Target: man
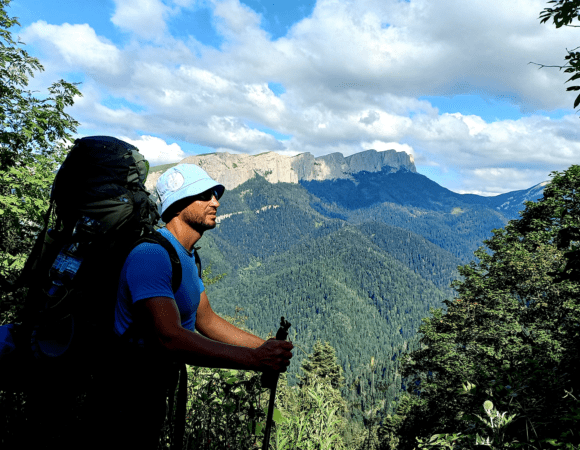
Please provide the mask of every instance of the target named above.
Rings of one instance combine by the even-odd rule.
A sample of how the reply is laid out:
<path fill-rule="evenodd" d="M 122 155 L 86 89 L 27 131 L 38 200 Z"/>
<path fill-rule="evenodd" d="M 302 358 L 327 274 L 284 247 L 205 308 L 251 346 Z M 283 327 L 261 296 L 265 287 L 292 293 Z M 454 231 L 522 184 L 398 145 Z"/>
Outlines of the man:
<path fill-rule="evenodd" d="M 138 246 L 129 254 L 121 272 L 115 316 L 115 333 L 123 338 L 116 363 L 118 374 L 110 387 L 114 405 L 112 413 L 103 424 L 105 441 L 97 445 L 118 448 L 156 449 L 165 416 L 167 388 L 176 377 L 174 360 L 197 366 L 246 370 L 283 372 L 287 370 L 294 346 L 289 342 L 272 339 L 265 341 L 232 325 L 214 313 L 198 274 L 193 253 L 194 244 L 201 238 L 204 232 L 215 227 L 219 200 L 225 189 L 198 166 L 191 164 L 180 164 L 164 173 L 157 182 L 157 190 L 161 203 L 161 214 L 166 226 L 159 231 L 176 249 L 182 265 L 182 283 L 174 295 L 171 284 L 171 263 L 167 252 L 161 245 L 145 243 Z M 127 333 L 132 323 L 137 333 Z"/>

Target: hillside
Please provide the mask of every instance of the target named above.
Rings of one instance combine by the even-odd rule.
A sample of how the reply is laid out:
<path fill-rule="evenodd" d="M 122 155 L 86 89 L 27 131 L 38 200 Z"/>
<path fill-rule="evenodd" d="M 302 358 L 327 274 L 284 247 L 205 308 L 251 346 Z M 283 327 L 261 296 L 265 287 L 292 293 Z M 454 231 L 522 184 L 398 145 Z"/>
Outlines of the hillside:
<path fill-rule="evenodd" d="M 348 209 L 326 203 L 308 191 L 305 185 L 286 183 L 272 184 L 258 176 L 223 195 L 219 212 L 220 224 L 202 237 L 200 254 L 205 265 L 212 264 L 213 274 L 227 273 L 226 277 L 207 290 L 215 312 L 234 316 L 236 306 L 241 306 L 248 317 L 247 325 L 263 336 L 275 332 L 281 315 L 292 323 L 291 338 L 308 354 L 317 339 L 329 342 L 336 350 L 347 380 L 342 396 L 364 404 L 373 398 L 394 401 L 400 388 L 397 355 L 416 346 L 416 329 L 431 307 L 440 307 L 442 299 L 454 296 L 449 284 L 458 277 L 457 266 L 467 261 L 472 252 L 490 232 L 492 226 L 502 226 L 507 220 L 501 213 L 487 209 L 481 210 L 461 202 L 462 214 L 457 212 L 449 199 L 450 212 L 436 211 L 388 203 L 379 203 L 359 209 Z M 366 392 L 361 396 L 349 390 L 357 381 L 368 382 L 371 375 L 367 369 L 371 356 L 379 361 L 373 377 L 386 389 L 374 393 Z M 298 349 L 288 374 L 290 384 L 295 382 L 304 353 Z M 345 215 L 341 219 L 326 211 L 336 207 Z M 485 221 L 491 215 L 497 221 L 486 229 Z"/>
<path fill-rule="evenodd" d="M 282 315 L 291 322 L 290 336 L 298 349 L 288 372 L 289 385 L 295 384 L 305 353 L 310 353 L 316 340 L 327 341 L 334 347 L 347 381 L 341 393 L 350 401 L 363 406 L 374 399 L 385 399 L 390 406 L 401 390 L 398 355 L 417 346 L 416 330 L 431 307 L 441 307 L 443 299 L 455 296 L 449 284 L 458 277 L 457 266 L 473 260 L 473 252 L 491 233 L 491 229 L 502 227 L 518 213 L 516 202 L 541 193 L 541 189 L 522 191 L 492 198 L 453 193 L 421 175 L 407 169 L 384 166 L 380 170 L 350 173 L 348 178 L 271 183 L 264 177 L 257 174 L 233 189 L 229 189 L 220 200 L 217 228 L 206 233 L 198 243 L 204 268 L 211 264 L 213 274 L 227 274 L 220 282 L 207 288 L 212 307 L 219 314 L 234 316 L 236 307 L 241 307 L 247 318 L 246 325 L 263 337 L 275 333 Z M 372 377 L 382 388 L 372 392 L 365 388 Z M 372 373 L 368 365 L 372 356 L 378 362 Z"/>

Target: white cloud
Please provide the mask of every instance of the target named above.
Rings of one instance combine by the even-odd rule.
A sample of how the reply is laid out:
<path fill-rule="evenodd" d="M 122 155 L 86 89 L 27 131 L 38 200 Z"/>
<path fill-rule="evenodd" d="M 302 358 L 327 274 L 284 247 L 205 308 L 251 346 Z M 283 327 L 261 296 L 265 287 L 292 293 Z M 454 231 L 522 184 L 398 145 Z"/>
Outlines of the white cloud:
<path fill-rule="evenodd" d="M 116 75 L 121 71 L 122 63 L 121 52 L 107 39 L 96 35 L 95 31 L 87 24 L 77 25 L 65 24 L 58 26 L 48 24 L 44 21 L 38 21 L 26 28 L 21 37 L 29 44 L 38 44 L 55 58 L 61 61 L 71 70 L 76 71 L 80 69 L 93 73 L 103 73 L 109 75 Z"/>
<path fill-rule="evenodd" d="M 450 119 L 451 115 L 443 115 L 434 120 L 425 119 L 414 122 L 415 129 L 410 133 L 414 139 L 421 142 L 421 147 L 442 158 L 447 158 L 449 163 L 455 158 L 467 165 L 479 164 L 485 166 L 502 161 L 506 164 L 528 165 L 533 164 L 556 165 L 560 166 L 573 161 L 574 156 L 580 155 L 580 143 L 576 132 L 578 117 L 568 116 L 559 120 L 553 120 L 540 116 L 525 117 L 517 120 L 507 120 L 488 123 L 481 120 L 476 121 L 477 133 L 472 134 L 468 124 L 464 121 L 465 117 L 460 115 L 453 115 L 454 120 Z M 429 134 L 424 133 L 425 128 L 429 128 Z"/>
<path fill-rule="evenodd" d="M 178 162 L 187 156 L 178 144 L 174 143 L 169 145 L 162 139 L 152 136 L 144 135 L 137 139 L 133 139 L 123 136 L 118 138 L 122 140 L 136 146 L 149 162 L 151 166 Z"/>
<path fill-rule="evenodd" d="M 476 193 L 480 192 L 480 195 L 495 195 L 509 191 L 522 189 L 522 185 L 528 188 L 537 183 L 528 184 L 530 179 L 541 180 L 545 173 L 541 170 L 499 167 L 491 167 L 486 168 L 467 170 L 465 174 L 467 179 L 466 187 L 473 189 L 459 193 Z M 476 186 L 485 186 L 486 191 L 478 191 Z"/>
<path fill-rule="evenodd" d="M 398 152 L 404 152 L 414 156 L 414 151 L 412 147 L 407 144 L 403 144 L 396 142 L 384 142 L 376 140 L 372 142 L 362 142 L 362 146 L 368 149 L 373 149 L 379 151 L 395 150 Z"/>
<path fill-rule="evenodd" d="M 155 39 L 161 37 L 164 33 L 166 29 L 165 17 L 169 12 L 167 6 L 160 0 L 114 0 L 116 7 L 115 12 L 111 19 L 114 24 L 123 30 L 131 32 L 137 36 L 144 39 Z"/>
<path fill-rule="evenodd" d="M 243 42 L 247 44 L 256 39 L 259 42 L 266 41 L 266 33 L 259 28 L 260 24 L 260 15 L 247 6 L 239 2 L 239 0 L 213 0 L 214 8 L 214 15 L 217 20 L 216 22 L 217 30 L 233 44 Z"/>
<path fill-rule="evenodd" d="M 113 22 L 134 37 L 125 48 L 118 48 L 87 25 L 49 25 L 41 21 L 25 29 L 25 38 L 39 44 L 50 55 L 49 66 L 87 72 L 87 81 L 80 87 L 85 96 L 71 111 L 85 126 L 131 136 L 139 130 L 232 152 L 256 153 L 271 150 L 293 154 L 308 151 L 317 156 L 338 151 L 346 156 L 370 148 L 412 152 L 418 165 L 451 169 L 459 176 L 448 188 L 486 192 L 527 188 L 537 183 L 552 170 L 560 170 L 577 161 L 580 150 L 578 118 L 573 115 L 554 121 L 540 115 L 490 123 L 476 115 L 439 113 L 428 101 L 418 99 L 430 95 L 447 96 L 468 93 L 507 98 L 523 110 L 569 108 L 575 96 L 565 91 L 565 75 L 553 69 L 538 70 L 528 62 L 562 63 L 565 50 L 575 42 L 574 30 L 555 30 L 551 24 L 540 25 L 538 15 L 545 6 L 545 0 L 445 0 L 437 3 L 431 0 L 318 0 L 311 15 L 294 25 L 285 36 L 274 41 L 260 28 L 261 16 L 237 0 L 208 0 L 216 28 L 226 41 L 219 50 L 169 36 L 165 20 L 183 8 L 196 8 L 200 1 L 117 0 Z M 120 97 L 144 107 L 139 113 L 123 107 L 113 108 L 101 104 L 109 96 Z M 285 92 L 278 97 L 267 87 L 271 80 L 284 86 Z M 264 129 L 292 136 L 289 140 L 278 141 Z M 495 176 L 492 170 L 511 169 L 507 176 Z"/>
<path fill-rule="evenodd" d="M 482 191 L 498 193 L 527 188 L 547 179 L 551 170 L 563 170 L 576 163 L 580 152 L 580 142 L 577 130 L 578 118 L 572 115 L 556 121 L 542 116 L 525 117 L 518 120 L 507 120 L 488 123 L 477 121 L 477 135 L 471 135 L 462 115 L 449 115 L 430 119 L 423 118 L 413 123 L 419 130 L 411 130 L 409 139 L 418 156 L 416 160 L 419 165 L 437 164 L 443 167 L 453 167 L 460 175 L 457 180 L 451 180 L 446 187 L 458 191 Z M 465 130 L 461 130 L 461 123 L 465 124 Z M 429 128 L 429 134 L 424 133 L 425 128 Z"/>
<path fill-rule="evenodd" d="M 259 153 L 265 150 L 281 150 L 285 147 L 272 136 L 266 133 L 246 126 L 238 119 L 234 117 L 222 117 L 212 116 L 208 123 L 209 133 L 219 137 L 218 147 L 242 151 L 248 153 Z"/>

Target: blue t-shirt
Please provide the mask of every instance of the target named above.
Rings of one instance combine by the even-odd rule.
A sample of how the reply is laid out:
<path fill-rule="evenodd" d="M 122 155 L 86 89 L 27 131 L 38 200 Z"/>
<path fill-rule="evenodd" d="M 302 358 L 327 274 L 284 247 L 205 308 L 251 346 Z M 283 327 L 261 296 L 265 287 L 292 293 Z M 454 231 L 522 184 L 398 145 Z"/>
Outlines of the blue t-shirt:
<path fill-rule="evenodd" d="M 133 249 L 126 260 L 121 272 L 115 311 L 115 333 L 120 337 L 134 320 L 130 306 L 138 301 L 154 297 L 168 297 L 175 300 L 180 314 L 182 327 L 192 331 L 195 330 L 196 313 L 200 302 L 200 296 L 204 289 L 202 281 L 199 277 L 194 255 L 182 246 L 169 230 L 163 228 L 157 231 L 169 240 L 177 251 L 182 267 L 182 283 L 174 296 L 171 283 L 172 277 L 172 268 L 168 253 L 161 245 L 149 243 L 142 243 Z M 138 343 L 144 343 L 141 338 Z"/>

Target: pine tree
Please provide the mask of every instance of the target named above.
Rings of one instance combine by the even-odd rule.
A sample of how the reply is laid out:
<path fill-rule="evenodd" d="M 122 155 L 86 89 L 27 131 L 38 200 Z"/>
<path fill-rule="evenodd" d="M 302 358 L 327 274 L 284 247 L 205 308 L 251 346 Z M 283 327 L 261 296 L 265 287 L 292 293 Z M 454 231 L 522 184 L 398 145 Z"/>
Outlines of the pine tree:
<path fill-rule="evenodd" d="M 545 187 L 543 198 L 537 202 L 527 202 L 519 220 L 511 221 L 504 229 L 494 230 L 494 236 L 485 242 L 489 251 L 480 248 L 475 254 L 480 260 L 459 268 L 464 281 L 453 283 L 459 295 L 457 299 L 445 301 L 448 310 L 434 310 L 421 326 L 421 349 L 411 353 L 402 371 L 407 380 L 408 390 L 416 399 L 401 426 L 401 448 L 413 448 L 416 444 L 415 436 L 427 439 L 437 433 L 459 432 L 485 435 L 489 431 L 476 416 L 486 415 L 481 405 L 490 400 L 500 413 L 516 416 L 501 439 L 531 447 L 532 442 L 550 442 L 556 445 L 577 446 L 580 442 L 578 434 L 578 401 L 574 398 L 580 389 L 578 374 L 580 337 L 580 284 L 577 277 L 578 245 L 578 231 L 580 227 L 580 166 L 573 166 L 563 173 L 553 172 L 553 181 Z"/>
<path fill-rule="evenodd" d="M 298 376 L 299 381 L 298 385 L 302 388 L 305 385 L 309 384 L 314 376 L 322 380 L 328 380 L 333 389 L 338 389 L 345 384 L 342 367 L 338 364 L 334 349 L 327 341 L 323 344 L 318 340 L 314 346 L 313 353 L 308 356 L 302 363 L 301 367 L 304 374 L 303 376 Z"/>

